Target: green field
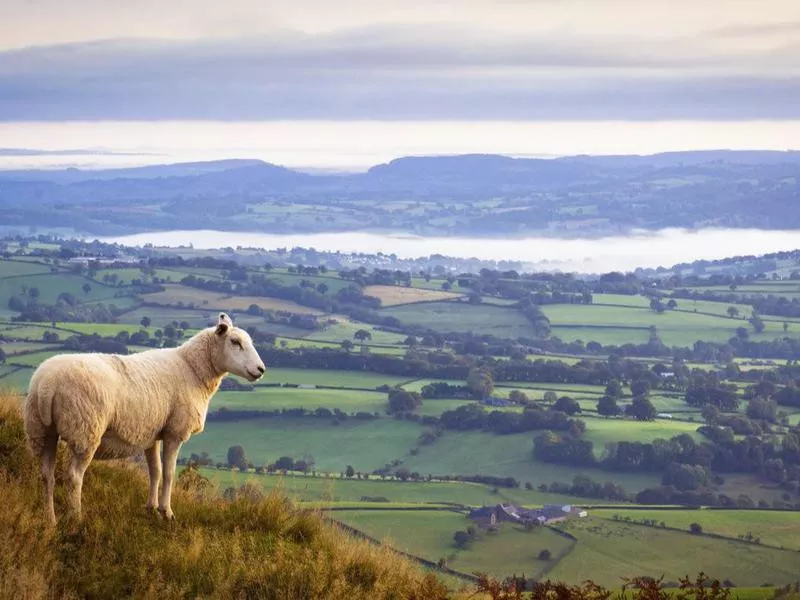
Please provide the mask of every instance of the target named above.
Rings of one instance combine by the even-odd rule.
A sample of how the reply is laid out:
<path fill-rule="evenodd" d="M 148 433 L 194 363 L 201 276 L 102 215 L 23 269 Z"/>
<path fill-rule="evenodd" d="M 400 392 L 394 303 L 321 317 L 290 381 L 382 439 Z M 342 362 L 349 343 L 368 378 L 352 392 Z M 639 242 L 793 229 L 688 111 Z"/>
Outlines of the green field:
<path fill-rule="evenodd" d="M 594 305 L 548 305 L 542 309 L 551 322 L 553 335 L 567 341 L 581 339 L 586 342 L 595 341 L 605 344 L 619 344 L 628 341 L 646 341 L 649 335 L 648 327 L 655 326 L 662 341 L 667 345 L 690 346 L 697 340 L 716 341 L 722 342 L 734 337 L 738 327 L 747 326 L 746 322 L 726 317 L 679 311 L 669 311 L 659 314 L 647 308 L 641 308 Z M 766 330 L 760 334 L 751 333 L 751 340 L 769 340 L 784 334 L 782 326 L 779 322 L 766 322 Z"/>
<path fill-rule="evenodd" d="M 266 490 L 278 489 L 292 499 L 298 501 L 360 502 L 364 497 L 383 498 L 393 503 L 397 502 L 418 504 L 433 503 L 451 503 L 478 506 L 506 501 L 510 501 L 527 506 L 539 506 L 546 503 L 576 502 L 576 498 L 531 490 L 502 488 L 495 492 L 491 486 L 467 482 L 403 482 L 392 479 L 382 480 L 375 476 L 367 480 L 292 474 L 284 476 L 278 475 L 266 475 L 208 468 L 201 468 L 201 472 L 222 490 L 231 486 L 239 486 L 249 480 Z M 371 504 L 381 507 L 384 502 Z"/>
<path fill-rule="evenodd" d="M 55 274 L 46 274 L 0 279 L 0 305 L 7 306 L 9 297 L 23 293 L 23 285 L 28 289 L 36 287 L 39 291 L 39 302 L 46 304 L 54 303 L 60 293 L 65 292 L 72 294 L 81 301 L 94 301 L 101 300 L 109 304 L 113 304 L 115 294 L 120 292 L 118 288 L 104 286 L 92 280 L 81 276 L 61 273 Z M 82 290 L 82 286 L 88 283 L 91 288 L 88 294 Z"/>
<path fill-rule="evenodd" d="M 622 577 L 645 575 L 657 577 L 663 574 L 667 581 L 677 581 L 680 577 L 696 574 L 700 569 L 711 577 L 732 580 L 736 585 L 757 586 L 767 583 L 782 584 L 797 580 L 800 555 L 796 552 L 778 550 L 684 533 L 610 521 L 593 517 L 590 512 L 589 518 L 569 522 L 567 530 L 577 537 L 578 541 L 574 548 L 548 575 L 553 578 L 575 583 L 589 578 L 606 586 L 619 586 Z"/>
<path fill-rule="evenodd" d="M 360 330 L 370 331 L 371 337 L 367 342 L 381 344 L 401 344 L 407 336 L 390 332 L 380 331 L 367 324 L 353 321 L 348 318 L 336 315 L 335 319 L 336 323 L 327 326 L 322 330 L 315 331 L 308 333 L 302 337 L 311 340 L 338 342 L 349 340 L 355 343 L 354 334 Z"/>
<path fill-rule="evenodd" d="M 447 557 L 456 550 L 452 536 L 457 529 L 465 529 L 468 523 L 463 514 L 450 511 L 337 511 L 330 516 L 335 519 L 346 523 L 398 549 L 435 561 L 442 557 Z"/>
<path fill-rule="evenodd" d="M 42 363 L 46 359 L 62 353 L 61 351 L 45 351 L 43 352 L 39 352 L 12 357 L 8 362 L 15 364 L 30 366 L 35 367 Z"/>
<path fill-rule="evenodd" d="M 328 370 L 273 368 L 268 367 L 264 381 L 266 383 L 299 384 L 305 384 L 373 389 L 382 385 L 394 386 L 409 380 L 406 378 L 369 372 Z"/>
<path fill-rule="evenodd" d="M 378 392 L 321 389 L 306 389 L 271 387 L 261 387 L 251 392 L 222 391 L 216 394 L 212 400 L 211 411 L 223 408 L 234 410 L 278 410 L 286 408 L 302 408 L 311 411 L 321 407 L 331 409 L 337 408 L 348 414 L 357 412 L 384 413 L 388 407 L 387 394 Z"/>
<path fill-rule="evenodd" d="M 26 391 L 29 382 L 34 370 L 32 369 L 14 369 L 8 366 L 0 367 L 0 388 L 8 389 L 21 392 Z"/>
<path fill-rule="evenodd" d="M 405 459 L 404 466 L 410 470 L 437 475 L 460 474 L 491 474 L 501 476 L 511 476 L 522 482 L 531 482 L 535 488 L 541 484 L 549 484 L 556 481 L 570 483 L 575 475 L 586 475 L 597 481 L 603 482 L 611 480 L 618 482 L 630 493 L 659 484 L 660 475 L 609 472 L 596 469 L 544 463 L 534 459 L 532 453 L 534 432 L 506 435 L 495 435 L 480 431 L 460 432 L 447 431 L 434 443 L 420 446 L 418 453 Z"/>
<path fill-rule="evenodd" d="M 538 391 L 543 393 L 549 391 L 554 391 L 560 396 L 564 395 L 569 396 L 579 395 L 600 396 L 604 393 L 606 387 L 586 384 L 559 384 L 531 382 L 497 382 L 495 389 L 497 396 L 505 396 L 514 389 L 521 390 L 531 396 L 530 390 Z"/>
<path fill-rule="evenodd" d="M 226 462 L 228 447 L 239 444 L 243 446 L 250 461 L 257 465 L 272 463 L 281 456 L 291 456 L 296 459 L 312 456 L 318 469 L 325 471 L 342 471 L 349 463 L 357 470 L 368 472 L 381 468 L 395 459 L 404 457 L 415 444 L 421 431 L 420 427 L 414 423 L 389 419 L 361 420 L 349 419 L 336 426 L 331 425 L 330 419 L 305 418 L 290 418 L 253 419 L 229 422 L 207 421 L 204 432 L 191 438 L 183 447 L 181 454 L 187 457 L 193 452 L 199 453 L 206 451 L 215 461 Z"/>
<path fill-rule="evenodd" d="M 2 348 L 9 357 L 21 353 L 50 350 L 57 346 L 55 344 L 51 344 L 39 342 L 33 342 L 24 341 L 20 342 L 2 342 Z"/>
<path fill-rule="evenodd" d="M 800 550 L 800 512 L 784 511 L 738 510 L 626 510 L 595 510 L 592 514 L 598 518 L 611 519 L 616 515 L 622 518 L 629 517 L 634 520 L 653 519 L 670 527 L 688 530 L 690 524 L 696 522 L 702 525 L 704 532 L 711 533 L 733 538 L 750 533 L 759 538 L 763 544 L 796 550 Z"/>
<path fill-rule="evenodd" d="M 421 415 L 426 416 L 434 416 L 439 417 L 443 412 L 455 409 L 462 405 L 476 402 L 464 399 L 424 399 L 421 406 L 417 412 Z"/>
<path fill-rule="evenodd" d="M 452 567 L 463 572 L 471 573 L 477 571 L 486 572 L 497 577 L 505 577 L 511 575 L 524 575 L 529 578 L 540 576 L 555 560 L 542 561 L 537 558 L 541 550 L 549 550 L 554 557 L 568 550 L 574 543 L 549 529 L 538 527 L 531 531 L 526 531 L 520 527 L 506 523 L 499 527 L 497 533 L 481 532 L 476 540 L 466 550 L 458 551 L 455 557 L 448 564 Z"/>
<path fill-rule="evenodd" d="M 774 281 L 764 280 L 737 286 L 733 291 L 727 286 L 698 286 L 690 288 L 691 290 L 702 291 L 710 291 L 723 294 L 750 295 L 773 295 L 791 298 L 800 296 L 800 281 L 782 280 L 784 281 Z"/>
<path fill-rule="evenodd" d="M 480 531 L 475 539 L 464 549 L 456 548 L 452 537 L 456 531 L 465 529 L 472 524 L 463 514 L 447 511 L 335 511 L 331 517 L 348 524 L 396 548 L 433 561 L 445 558 L 451 568 L 468 573 L 481 571 L 500 578 L 514 574 L 530 576 L 537 576 L 549 564 L 537 559 L 540 550 L 548 549 L 554 556 L 569 547 L 572 542 L 545 528 L 538 528 L 529 532 L 510 524 L 503 524 L 493 533 Z"/>
<path fill-rule="evenodd" d="M 607 443 L 618 441 L 643 442 L 651 442 L 656 438 L 667 439 L 687 432 L 696 441 L 702 440 L 702 436 L 696 432 L 698 424 L 672 420 L 658 420 L 651 422 L 639 422 L 630 420 L 594 418 L 585 418 L 587 428 L 583 438 L 594 443 L 595 453 L 600 457 Z"/>
<path fill-rule="evenodd" d="M 17 277 L 25 275 L 31 275 L 49 273 L 51 268 L 50 266 L 43 264 L 26 261 L 8 260 L 0 258 L 0 279 L 11 277 Z"/>
<path fill-rule="evenodd" d="M 533 326 L 518 310 L 487 305 L 473 305 L 462 302 L 437 302 L 417 305 L 409 305 L 380 309 L 380 315 L 397 317 L 403 324 L 424 326 L 439 332 L 470 331 L 477 334 L 490 334 L 499 337 L 515 339 L 519 337 L 534 337 Z"/>

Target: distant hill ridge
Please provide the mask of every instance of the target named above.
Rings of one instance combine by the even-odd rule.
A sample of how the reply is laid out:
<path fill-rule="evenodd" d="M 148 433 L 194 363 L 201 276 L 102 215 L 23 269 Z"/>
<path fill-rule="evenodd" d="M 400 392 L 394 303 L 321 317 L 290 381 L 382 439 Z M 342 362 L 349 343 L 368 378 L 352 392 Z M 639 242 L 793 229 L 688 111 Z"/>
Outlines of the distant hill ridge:
<path fill-rule="evenodd" d="M 490 236 L 542 232 L 552 235 L 609 235 L 639 229 L 718 227 L 776 229 L 800 229 L 800 152 L 711 150 L 623 156 L 570 156 L 550 159 L 513 157 L 491 154 L 402 157 L 360 173 L 307 173 L 258 160 L 237 159 L 91 171 L 77 169 L 0 171 L 0 216 L 5 224 L 27 227 L 71 226 L 80 231 L 106 235 L 181 228 L 303 233 L 368 229 L 429 235 Z M 87 213 L 73 208 L 93 204 Z M 259 204 L 271 207 L 265 211 L 255 209 Z M 409 203 L 417 203 L 412 214 Z"/>
<path fill-rule="evenodd" d="M 414 176 L 438 173 L 464 173 L 477 167 L 484 172 L 493 170 L 506 171 L 510 169 L 521 171 L 533 169 L 541 171 L 556 171 L 568 166 L 582 165 L 605 168 L 619 168 L 642 167 L 658 168 L 700 165 L 710 163 L 727 163 L 733 165 L 779 164 L 783 163 L 800 164 L 800 151 L 744 150 L 722 150 L 714 150 L 666 152 L 646 155 L 574 155 L 552 158 L 520 158 L 499 154 L 469 154 L 414 156 L 399 157 L 388 162 L 372 166 L 364 173 L 342 174 L 312 174 L 257 159 L 230 159 L 151 165 L 135 167 L 100 169 L 24 169 L 0 171 L 0 180 L 31 181 L 48 181 L 64 183 L 118 179 L 153 179 L 171 177 L 189 177 L 249 168 L 256 170 L 263 169 L 274 173 L 290 172 L 307 177 L 357 180 L 372 176 Z"/>

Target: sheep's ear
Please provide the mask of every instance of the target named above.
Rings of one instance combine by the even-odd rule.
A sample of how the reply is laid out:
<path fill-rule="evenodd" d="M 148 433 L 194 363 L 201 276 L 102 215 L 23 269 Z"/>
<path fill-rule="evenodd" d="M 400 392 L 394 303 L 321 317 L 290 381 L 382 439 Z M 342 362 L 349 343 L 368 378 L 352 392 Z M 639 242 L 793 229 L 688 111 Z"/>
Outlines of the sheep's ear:
<path fill-rule="evenodd" d="M 221 335 L 225 334 L 228 330 L 228 325 L 224 323 L 219 323 L 216 328 L 215 332 L 217 335 Z"/>
<path fill-rule="evenodd" d="M 224 324 L 232 328 L 233 324 L 231 319 L 227 314 L 223 312 L 219 314 L 219 318 L 218 323 L 220 324 Z"/>

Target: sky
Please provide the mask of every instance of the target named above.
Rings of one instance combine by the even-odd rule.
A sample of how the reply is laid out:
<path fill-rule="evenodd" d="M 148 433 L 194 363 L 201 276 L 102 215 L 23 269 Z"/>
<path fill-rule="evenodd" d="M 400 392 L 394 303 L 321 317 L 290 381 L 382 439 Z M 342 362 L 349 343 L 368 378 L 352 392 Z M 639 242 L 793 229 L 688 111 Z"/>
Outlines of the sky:
<path fill-rule="evenodd" d="M 338 147 L 351 163 L 360 149 L 348 137 L 375 142 L 373 160 L 405 150 L 455 153 L 483 145 L 490 151 L 535 155 L 724 147 L 796 148 L 800 119 L 800 3 L 793 0 L 343 0 L 169 0 L 0 0 L 0 146 L 64 150 L 72 123 L 85 128 L 77 147 L 158 150 L 158 138 L 135 143 L 136 123 L 169 123 L 160 149 L 172 156 L 182 143 L 187 149 L 198 145 L 180 132 L 182 123 L 194 123 L 197 131 L 222 131 L 206 124 L 254 124 L 283 139 L 245 150 L 271 152 L 285 163 L 328 165 L 331 147 Z M 381 135 L 409 131 L 417 137 L 392 147 Z M 217 136 L 211 146 L 232 150 L 234 127 Z M 309 151 L 301 156 L 290 148 L 302 134 Z M 548 136 L 521 144 L 514 132 Z"/>

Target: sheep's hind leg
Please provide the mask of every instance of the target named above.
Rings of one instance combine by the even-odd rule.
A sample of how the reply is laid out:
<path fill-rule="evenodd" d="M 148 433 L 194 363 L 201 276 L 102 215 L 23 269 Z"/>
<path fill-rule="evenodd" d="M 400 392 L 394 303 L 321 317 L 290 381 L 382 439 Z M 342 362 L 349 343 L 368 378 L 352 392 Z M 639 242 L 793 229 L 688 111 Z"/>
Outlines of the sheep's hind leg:
<path fill-rule="evenodd" d="M 157 441 L 150 447 L 145 450 L 145 455 L 147 462 L 149 478 L 149 492 L 146 507 L 149 510 L 157 510 L 159 506 L 158 494 L 160 481 L 162 476 L 161 449 L 161 442 Z"/>
<path fill-rule="evenodd" d="M 82 515 L 81 498 L 83 481 L 85 472 L 92 460 L 99 444 L 99 443 L 88 449 L 82 449 L 78 451 L 71 447 L 71 458 L 68 475 L 70 504 L 73 516 L 80 521 Z"/>
<path fill-rule="evenodd" d="M 54 503 L 55 469 L 58 440 L 58 436 L 49 436 L 44 438 L 40 457 L 41 459 L 41 474 L 43 486 L 45 516 L 52 525 L 56 524 L 56 518 L 54 508 Z"/>
<path fill-rule="evenodd" d="M 161 496 L 159 506 L 159 510 L 166 519 L 171 520 L 175 518 L 171 506 L 171 494 L 173 481 L 176 468 L 176 463 L 179 450 L 182 444 L 182 440 L 170 439 L 163 439 L 163 485 L 161 491 Z"/>

